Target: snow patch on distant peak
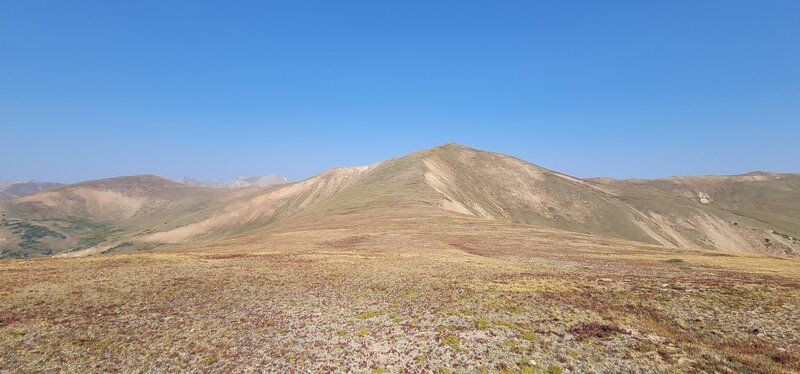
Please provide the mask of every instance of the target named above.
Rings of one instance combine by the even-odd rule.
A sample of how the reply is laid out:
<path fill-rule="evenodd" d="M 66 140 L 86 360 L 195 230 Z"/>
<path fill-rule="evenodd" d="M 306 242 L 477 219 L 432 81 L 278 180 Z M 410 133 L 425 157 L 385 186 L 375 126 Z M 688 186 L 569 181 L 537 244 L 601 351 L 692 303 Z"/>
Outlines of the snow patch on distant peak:
<path fill-rule="evenodd" d="M 203 181 L 193 178 L 185 177 L 179 182 L 189 185 L 203 187 L 226 188 L 262 187 L 268 187 L 287 183 L 291 182 L 288 178 L 276 173 L 275 173 L 264 176 L 241 176 L 228 181 L 220 182 L 209 182 Z"/>

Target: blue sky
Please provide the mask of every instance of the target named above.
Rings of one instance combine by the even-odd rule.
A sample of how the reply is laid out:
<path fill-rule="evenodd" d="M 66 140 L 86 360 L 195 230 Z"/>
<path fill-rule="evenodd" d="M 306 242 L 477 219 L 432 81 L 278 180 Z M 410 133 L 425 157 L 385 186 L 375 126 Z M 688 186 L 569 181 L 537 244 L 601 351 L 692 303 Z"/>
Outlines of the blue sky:
<path fill-rule="evenodd" d="M 189 176 L 212 180 L 277 172 L 299 180 L 330 167 L 368 164 L 451 141 L 514 155 L 539 165 L 578 176 L 651 177 L 703 174 L 729 174 L 760 170 L 800 173 L 800 1 L 362 1 L 251 1 L 21 1 L 3 1 L 0 18 L 0 180 L 33 178 L 68 182 L 119 175 L 151 173 L 174 178 Z"/>

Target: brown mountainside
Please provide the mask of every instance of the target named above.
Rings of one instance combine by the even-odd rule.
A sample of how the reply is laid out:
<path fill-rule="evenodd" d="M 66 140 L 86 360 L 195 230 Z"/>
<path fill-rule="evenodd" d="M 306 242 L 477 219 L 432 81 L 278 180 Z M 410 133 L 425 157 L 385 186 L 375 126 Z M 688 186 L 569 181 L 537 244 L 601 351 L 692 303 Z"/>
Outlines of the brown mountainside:
<path fill-rule="evenodd" d="M 318 228 L 346 225 L 368 225 L 376 220 L 413 220 L 418 217 L 471 217 L 479 221 L 504 221 L 572 232 L 671 246 L 709 248 L 726 251 L 755 252 L 790 256 L 800 252 L 800 175 L 759 173 L 725 177 L 680 177 L 656 180 L 580 179 L 545 169 L 514 157 L 453 144 L 448 144 L 369 166 L 332 169 L 304 181 L 265 188 L 221 189 L 193 187 L 152 176 L 123 177 L 80 183 L 1 203 L 0 208 L 6 215 L 0 230 L 0 247 L 7 258 L 64 253 L 86 254 L 213 241 L 277 227 Z"/>

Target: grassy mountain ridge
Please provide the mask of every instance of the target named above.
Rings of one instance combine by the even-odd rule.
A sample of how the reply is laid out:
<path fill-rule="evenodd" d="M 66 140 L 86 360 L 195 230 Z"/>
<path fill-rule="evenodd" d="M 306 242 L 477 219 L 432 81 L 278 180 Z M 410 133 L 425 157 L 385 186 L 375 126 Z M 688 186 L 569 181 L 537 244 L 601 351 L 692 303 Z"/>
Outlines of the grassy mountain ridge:
<path fill-rule="evenodd" d="M 154 231 L 158 228 L 178 224 L 184 219 L 195 216 L 218 203 L 232 198 L 245 191 L 228 192 L 216 189 L 191 187 L 149 175 L 111 178 L 78 183 L 11 200 L 0 202 L 0 211 L 4 216 L 0 228 L 0 249 L 5 257 L 23 257 L 83 250 L 106 246 L 99 251 L 111 248 L 132 238 L 140 231 Z"/>
<path fill-rule="evenodd" d="M 387 161 L 330 199 L 306 210 L 291 219 L 296 225 L 355 214 L 367 215 L 374 219 L 404 215 L 411 218 L 429 213 L 431 209 L 455 214 L 541 226 L 562 230 L 671 246 L 710 248 L 730 251 L 770 253 L 780 255 L 794 255 L 798 252 L 797 227 L 791 225 L 800 214 L 800 207 L 796 208 L 795 175 L 787 175 L 782 178 L 744 177 L 684 177 L 680 183 L 690 183 L 694 191 L 681 186 L 680 191 L 658 186 L 663 184 L 676 186 L 676 181 L 638 181 L 635 188 L 618 188 L 614 182 L 583 180 L 542 168 L 510 156 L 477 150 L 460 145 L 449 144 Z M 753 192 L 744 194 L 738 191 L 764 191 L 760 192 L 761 199 L 770 203 L 759 203 Z M 701 201 L 709 194 L 719 197 L 719 203 Z M 769 204 L 784 204 L 784 209 L 771 209 Z M 716 188 L 705 188 L 707 183 L 713 183 Z M 729 207 L 740 207 L 738 212 Z"/>
<path fill-rule="evenodd" d="M 678 177 L 654 180 L 580 179 L 543 168 L 514 157 L 454 144 L 447 144 L 367 166 L 331 169 L 303 181 L 264 188 L 219 189 L 190 186 L 149 175 L 113 178 L 84 182 L 2 202 L 5 226 L 0 226 L 0 247 L 28 255 L 68 253 L 80 256 L 118 249 L 121 244 L 128 250 L 214 241 L 278 227 L 332 227 L 347 222 L 362 225 L 382 219 L 412 219 L 433 216 L 443 218 L 461 216 L 539 226 L 558 230 L 663 245 L 795 256 L 800 250 L 800 176 L 791 174 L 752 173 L 740 176 Z M 35 244 L 22 245 L 23 235 Z"/>
<path fill-rule="evenodd" d="M 653 180 L 591 180 L 606 190 L 635 207 L 647 218 L 651 219 L 650 224 L 656 231 L 660 228 L 669 233 L 662 240 L 663 244 L 683 246 L 699 243 L 702 247 L 717 248 L 725 246 L 776 254 L 796 254 L 800 227 L 800 175 L 794 174 L 775 174 L 762 172 L 731 176 L 677 177 Z"/>
<path fill-rule="evenodd" d="M 56 188 L 64 184 L 49 182 L 27 181 L 22 181 L 20 182 L 0 182 L 0 200 L 9 199 L 31 195 L 46 190 Z"/>

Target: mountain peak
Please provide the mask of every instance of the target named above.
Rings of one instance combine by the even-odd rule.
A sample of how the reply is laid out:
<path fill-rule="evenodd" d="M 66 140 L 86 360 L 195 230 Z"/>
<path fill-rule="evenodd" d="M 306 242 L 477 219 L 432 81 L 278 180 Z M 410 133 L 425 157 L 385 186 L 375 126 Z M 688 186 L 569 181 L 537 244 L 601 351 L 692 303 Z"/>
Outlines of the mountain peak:
<path fill-rule="evenodd" d="M 479 151 L 476 149 L 462 144 L 456 143 L 446 143 L 432 148 L 432 150 L 448 150 L 469 151 Z"/>
<path fill-rule="evenodd" d="M 448 143 L 368 166 L 330 169 L 298 183 L 287 183 L 288 179 L 278 174 L 236 178 L 227 182 L 208 184 L 186 178 L 181 184 L 150 175 L 121 177 L 85 182 L 18 199 L 4 198 L 2 205 L 11 218 L 38 220 L 42 217 L 79 217 L 117 225 L 129 235 L 124 240 L 146 243 L 179 243 L 235 235 L 273 225 L 292 225 L 296 227 L 320 227 L 325 224 L 339 225 L 355 216 L 388 217 L 416 220 L 420 217 L 463 216 L 532 225 L 554 229 L 672 246 L 713 248 L 789 255 L 800 251 L 800 228 L 795 224 L 799 208 L 795 191 L 800 190 L 800 176 L 762 177 L 762 173 L 736 177 L 688 177 L 665 180 L 616 181 L 611 179 L 583 180 L 540 167 L 510 155 L 475 149 L 458 143 Z M 65 250 L 74 242 L 64 241 L 56 250 Z M 89 235 L 83 231 L 65 233 L 75 236 Z M 262 189 L 234 189 L 249 186 L 270 187 Z M 193 188 L 188 185 L 223 188 Z M 140 234 L 147 227 L 147 235 Z"/>

